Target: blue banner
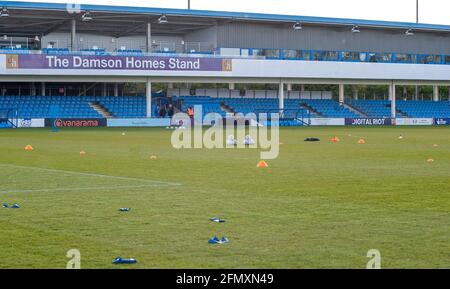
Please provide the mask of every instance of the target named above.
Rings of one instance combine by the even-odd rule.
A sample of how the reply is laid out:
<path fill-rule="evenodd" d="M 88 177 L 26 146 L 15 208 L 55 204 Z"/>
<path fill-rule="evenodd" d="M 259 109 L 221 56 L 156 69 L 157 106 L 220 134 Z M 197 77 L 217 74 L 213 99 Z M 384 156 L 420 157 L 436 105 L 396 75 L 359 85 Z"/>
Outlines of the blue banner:
<path fill-rule="evenodd" d="M 437 125 L 450 125 L 450 118 L 435 118 L 434 120 L 434 124 Z"/>
<path fill-rule="evenodd" d="M 391 118 L 346 118 L 345 121 L 345 125 L 360 126 L 377 126 L 392 125 L 393 123 Z"/>

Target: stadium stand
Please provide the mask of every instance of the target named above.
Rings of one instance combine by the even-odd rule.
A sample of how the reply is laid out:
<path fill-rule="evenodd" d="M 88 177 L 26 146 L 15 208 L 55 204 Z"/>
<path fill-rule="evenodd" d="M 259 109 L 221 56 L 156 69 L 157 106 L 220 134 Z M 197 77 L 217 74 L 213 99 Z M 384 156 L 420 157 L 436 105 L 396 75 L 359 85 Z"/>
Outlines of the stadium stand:
<path fill-rule="evenodd" d="M 69 48 L 43 48 L 42 51 L 45 54 L 53 54 L 57 55 L 62 54 L 68 54 L 70 52 Z"/>
<path fill-rule="evenodd" d="M 86 48 L 84 49 L 80 49 L 80 51 L 86 53 L 86 54 L 99 55 L 108 55 L 108 52 L 103 48 Z"/>
<path fill-rule="evenodd" d="M 90 105 L 95 104 L 102 106 L 105 110 L 110 112 L 112 117 L 125 118 L 145 117 L 145 97 L 139 96 L 111 97 L 91 96 L 0 96 L 0 109 L 17 109 L 20 118 L 43 118 L 50 117 L 50 105 L 57 105 L 61 108 L 59 117 L 64 118 L 101 118 L 105 116 L 98 112 Z"/>
<path fill-rule="evenodd" d="M 360 38 L 356 38 L 355 29 L 350 29 L 348 19 L 309 18 L 309 23 L 303 27 L 296 17 L 283 15 L 267 15 L 227 12 L 190 11 L 136 7 L 128 7 L 122 15 L 112 6 L 85 6 L 80 19 L 72 17 L 63 4 L 9 2 L 3 22 L 5 33 L 0 39 L 0 54 L 5 54 L 6 64 L 1 70 L 6 77 L 0 88 L 0 109 L 17 109 L 21 118 L 50 118 L 49 107 L 57 104 L 61 109 L 61 117 L 70 118 L 141 118 L 161 115 L 158 110 L 172 103 L 177 110 L 186 111 L 189 106 L 202 105 L 204 114 L 215 112 L 223 116 L 227 113 L 280 112 L 282 117 L 293 120 L 301 116 L 334 118 L 449 117 L 449 102 L 439 100 L 450 97 L 448 66 L 450 62 L 449 40 L 441 35 L 450 32 L 450 26 L 361 20 L 366 22 Z M 395 86 L 403 86 L 390 79 L 409 80 L 412 86 L 415 80 L 422 79 L 422 85 L 433 86 L 433 96 L 427 91 L 421 98 L 435 101 L 400 101 L 400 95 L 394 95 L 398 103 L 392 112 L 390 100 L 362 100 L 346 99 L 345 85 L 366 85 L 365 81 L 375 79 L 392 88 L 388 93 L 395 94 Z M 174 88 L 174 83 L 188 83 L 191 78 L 197 83 L 216 74 L 221 88 Z M 242 74 L 247 79 L 258 78 L 257 86 L 249 85 L 253 89 L 235 90 Z M 44 17 L 59 24 L 50 29 L 37 20 Z M 197 62 L 199 67 L 184 68 L 171 62 Z M 135 64 L 150 64 L 163 61 L 165 67 L 141 67 Z M 59 95 L 92 95 L 88 96 L 55 96 L 55 83 L 61 83 Z M 321 79 L 340 87 L 330 92 L 330 86 L 321 85 Z M 279 101 L 279 90 L 273 88 L 275 84 L 284 90 L 284 101 Z M 60 59 L 44 63 L 40 54 L 55 56 L 48 59 Z M 151 93 L 155 87 L 167 94 L 161 97 Z M 170 25 L 159 25 L 159 15 L 166 16 L 165 22 Z M 419 99 L 419 89 L 414 94 L 403 99 Z M 381 67 L 386 67 L 381 77 L 376 73 Z M 238 22 L 220 21 L 224 19 L 243 19 Z M 142 14 L 155 15 L 150 18 L 139 18 Z M 89 60 L 86 66 L 79 63 L 80 59 Z M 157 79 L 164 76 L 161 87 Z M 264 90 L 269 82 L 272 90 Z M 96 9 L 91 15 L 87 8 Z M 338 46 L 335 39 L 343 40 Z"/>
<path fill-rule="evenodd" d="M 50 117 L 50 113 L 49 110 L 51 105 L 58 105 L 60 108 L 60 117 L 69 118 L 98 118 L 103 117 L 89 106 L 89 101 L 93 98 L 79 97 L 71 97 L 57 96 L 53 97 L 49 96 L 2 96 L 0 99 L 0 109 L 14 108 L 18 110 L 19 117 L 24 118 L 41 118 Z"/>
<path fill-rule="evenodd" d="M 0 48 L 0 52 L 6 54 L 29 54 L 31 49 L 22 47 L 9 46 L 5 46 L 7 47 L 2 47 Z"/>
<path fill-rule="evenodd" d="M 214 98 L 212 98 L 208 96 L 200 97 L 196 96 L 198 97 L 180 96 L 182 97 L 176 98 L 181 101 L 181 110 L 186 112 L 189 107 L 193 107 L 196 105 L 202 105 L 202 113 L 204 117 L 207 113 L 218 113 L 224 116 L 226 115 L 226 111 L 222 109 L 223 102 L 222 99 Z"/>
<path fill-rule="evenodd" d="M 360 111 L 361 111 L 367 115 L 367 116 L 377 118 L 386 118 L 390 117 L 391 114 L 390 101 L 384 100 L 350 100 L 352 99 L 345 101 L 349 104 Z"/>
<path fill-rule="evenodd" d="M 311 108 L 316 112 L 322 117 L 339 118 L 356 118 L 361 117 L 354 113 L 337 102 L 333 100 L 327 99 L 312 99 L 310 100 L 301 100 L 301 104 Z"/>
<path fill-rule="evenodd" d="M 123 118 L 138 118 L 145 117 L 146 100 L 144 96 L 124 96 L 118 97 L 108 96 L 0 96 L 0 109 L 17 109 L 20 118 L 41 118 L 50 117 L 49 109 L 51 105 L 58 105 L 61 109 L 60 117 L 69 118 L 100 118 L 105 116 L 93 108 L 93 104 L 99 106 L 110 113 L 110 117 Z M 224 116 L 228 113 L 269 113 L 278 112 L 278 98 L 255 98 L 192 96 L 175 96 L 171 98 L 161 98 L 151 115 L 158 116 L 158 106 L 173 103 L 179 110 L 184 111 L 196 105 L 201 105 L 203 116 L 213 112 Z M 293 119 L 302 117 L 355 118 L 361 117 L 336 101 L 331 99 L 285 99 L 285 108 L 284 117 Z M 397 101 L 397 111 L 404 117 L 427 118 L 433 117 L 450 118 L 450 101 Z M 377 118 L 390 118 L 390 100 L 345 100 L 348 104 L 370 117 Z"/>
<path fill-rule="evenodd" d="M 431 101 L 397 101 L 397 110 L 409 117 L 422 118 L 450 118 L 450 101 L 437 101 L 439 102 Z"/>
<path fill-rule="evenodd" d="M 143 55 L 143 51 L 139 49 L 119 49 L 115 51 L 120 55 Z"/>
<path fill-rule="evenodd" d="M 145 97 L 139 96 L 134 97 L 128 96 L 122 97 L 98 97 L 95 99 L 109 111 L 111 112 L 114 117 L 123 118 L 136 118 L 145 116 Z M 153 116 L 155 113 L 153 111 Z"/>

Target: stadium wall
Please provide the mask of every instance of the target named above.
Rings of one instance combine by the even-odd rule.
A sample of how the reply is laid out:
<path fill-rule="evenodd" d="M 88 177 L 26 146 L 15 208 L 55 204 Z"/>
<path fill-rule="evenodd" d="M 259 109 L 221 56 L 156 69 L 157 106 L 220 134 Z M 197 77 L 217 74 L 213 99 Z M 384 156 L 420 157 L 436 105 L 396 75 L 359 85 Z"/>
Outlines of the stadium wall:
<path fill-rule="evenodd" d="M 190 42 L 207 43 L 212 46 L 209 48 L 212 50 L 216 48 L 217 48 L 217 27 L 215 26 L 213 27 L 203 29 L 193 32 L 189 33 L 184 36 L 184 41 L 186 42 Z"/>
<path fill-rule="evenodd" d="M 235 22 L 218 26 L 217 39 L 217 47 L 224 47 L 258 48 L 275 49 L 285 48 L 290 49 L 319 50 L 363 51 L 378 52 L 394 52 L 413 53 L 436 54 L 446 54 L 450 53 L 450 39 L 436 34 L 415 32 L 414 37 L 409 37 L 402 33 L 395 31 L 365 28 L 361 27 L 362 33 L 350 33 L 351 27 L 312 27 L 305 24 L 301 31 L 295 31 L 285 24 L 262 24 L 239 22 Z"/>
<path fill-rule="evenodd" d="M 136 49 L 144 51 L 146 50 L 146 36 L 126 36 L 115 38 L 114 37 L 97 34 L 77 33 L 77 44 L 80 49 L 92 48 L 94 46 L 98 46 L 98 48 L 105 49 L 108 51 L 114 51 L 124 46 L 128 49 Z M 168 46 L 169 50 L 173 50 L 177 52 L 182 52 L 182 46 L 183 36 L 170 36 L 152 35 L 152 41 L 155 41 L 156 49 L 159 49 L 160 45 L 162 51 L 165 46 Z M 61 48 L 70 47 L 70 34 L 66 33 L 50 33 L 50 34 L 43 36 L 41 41 L 42 48 L 45 48 L 52 43 L 54 43 L 55 48 Z M 174 44 L 178 44 L 177 46 L 173 47 Z"/>

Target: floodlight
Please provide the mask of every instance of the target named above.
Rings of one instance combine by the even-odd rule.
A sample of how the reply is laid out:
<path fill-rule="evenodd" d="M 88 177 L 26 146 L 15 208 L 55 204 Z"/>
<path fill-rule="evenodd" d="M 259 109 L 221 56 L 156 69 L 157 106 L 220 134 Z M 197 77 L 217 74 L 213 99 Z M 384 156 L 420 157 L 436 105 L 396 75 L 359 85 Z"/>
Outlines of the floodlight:
<path fill-rule="evenodd" d="M 414 34 L 414 33 L 413 29 L 408 29 L 405 33 L 405 35 L 409 36 L 413 36 Z"/>
<path fill-rule="evenodd" d="M 160 24 L 167 24 L 168 22 L 167 16 L 164 14 L 163 14 L 159 17 L 158 22 Z"/>
<path fill-rule="evenodd" d="M 89 21 L 93 20 L 93 18 L 92 14 L 88 11 L 86 11 L 82 16 L 82 18 L 81 16 L 82 21 Z"/>
<path fill-rule="evenodd" d="M 296 30 L 302 30 L 303 27 L 302 26 L 300 22 L 298 21 L 293 25 L 293 29 Z"/>
<path fill-rule="evenodd" d="M 8 17 L 10 16 L 9 12 L 7 8 L 3 7 L 1 10 L 0 15 L 0 17 Z"/>

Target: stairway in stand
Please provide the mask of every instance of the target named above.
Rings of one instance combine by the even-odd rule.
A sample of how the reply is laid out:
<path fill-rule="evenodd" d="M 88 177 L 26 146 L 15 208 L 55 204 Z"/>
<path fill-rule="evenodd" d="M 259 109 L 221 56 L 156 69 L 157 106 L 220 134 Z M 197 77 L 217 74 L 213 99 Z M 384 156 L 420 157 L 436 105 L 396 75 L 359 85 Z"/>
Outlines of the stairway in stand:
<path fill-rule="evenodd" d="M 350 104 L 346 103 L 342 103 L 343 106 L 354 113 L 361 116 L 362 117 L 367 118 L 370 116 L 368 115 L 362 111 L 355 107 Z"/>
<path fill-rule="evenodd" d="M 115 118 L 112 113 L 99 102 L 95 101 L 97 102 L 90 102 L 89 105 L 92 108 L 105 118 Z"/>

